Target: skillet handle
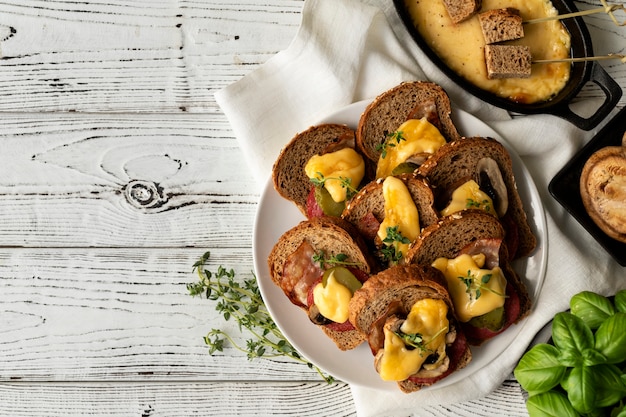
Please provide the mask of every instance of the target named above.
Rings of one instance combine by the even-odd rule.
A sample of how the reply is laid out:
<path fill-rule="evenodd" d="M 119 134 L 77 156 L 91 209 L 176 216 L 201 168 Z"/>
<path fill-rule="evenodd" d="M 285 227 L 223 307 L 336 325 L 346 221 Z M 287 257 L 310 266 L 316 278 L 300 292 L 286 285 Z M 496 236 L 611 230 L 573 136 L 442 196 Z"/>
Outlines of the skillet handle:
<path fill-rule="evenodd" d="M 567 105 L 558 109 L 553 113 L 557 116 L 562 117 L 581 129 L 588 131 L 597 126 L 615 107 L 622 95 L 622 90 L 620 86 L 602 67 L 599 63 L 594 61 L 592 64 L 591 76 L 589 81 L 593 82 L 601 88 L 605 94 L 605 99 L 601 106 L 592 115 L 587 118 L 582 117 L 572 111 Z"/>

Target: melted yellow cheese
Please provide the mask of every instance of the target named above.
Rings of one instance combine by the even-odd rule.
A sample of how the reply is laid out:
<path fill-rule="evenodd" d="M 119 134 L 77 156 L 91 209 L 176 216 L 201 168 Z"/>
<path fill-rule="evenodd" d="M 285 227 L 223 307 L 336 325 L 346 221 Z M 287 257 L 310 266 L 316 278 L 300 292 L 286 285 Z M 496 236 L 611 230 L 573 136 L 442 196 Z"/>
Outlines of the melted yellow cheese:
<path fill-rule="evenodd" d="M 310 178 L 316 178 L 321 179 L 319 175 L 321 173 L 326 180 L 323 184 L 335 202 L 342 202 L 346 200 L 347 192 L 347 188 L 342 185 L 342 179 L 349 179 L 352 187 L 357 188 L 364 176 L 365 172 L 365 164 L 362 156 L 349 146 L 337 151 L 311 157 L 304 168 L 306 175 Z"/>
<path fill-rule="evenodd" d="M 437 128 L 425 119 L 410 119 L 403 123 L 396 131 L 401 133 L 403 139 L 389 138 L 386 147 L 386 153 L 380 157 L 377 166 L 376 178 L 383 178 L 389 176 L 396 167 L 407 160 L 410 157 L 422 153 L 432 154 L 443 145 L 446 141 Z"/>
<path fill-rule="evenodd" d="M 468 208 L 474 208 L 483 210 L 497 217 L 492 199 L 484 192 L 480 188 L 478 184 L 474 180 L 470 180 L 457 188 L 452 194 L 451 200 L 448 206 L 442 210 L 441 214 L 445 216 Z"/>
<path fill-rule="evenodd" d="M 416 27 L 426 42 L 448 67 L 467 80 L 482 89 L 515 102 L 528 103 L 540 102 L 550 99 L 564 87 L 569 79 L 571 64 L 566 62 L 558 62 L 546 64 L 533 64 L 530 78 L 487 79 L 487 73 L 484 54 L 485 41 L 476 15 L 459 24 L 452 23 L 442 1 L 423 1 L 407 0 L 405 2 Z M 524 25 L 524 38 L 506 43 L 529 46 L 533 60 L 544 60 L 568 58 L 570 54 L 570 35 L 559 20 L 554 20 L 546 22 Z M 483 0 L 481 11 L 511 7 L 518 9 L 524 21 L 559 14 L 549 0 Z"/>
<path fill-rule="evenodd" d="M 337 323 L 343 323 L 348 319 L 349 311 L 348 307 L 353 293 L 345 286 L 339 283 L 336 279 L 332 271 L 329 276 L 325 287 L 320 283 L 315 286 L 313 290 L 313 296 L 314 302 L 323 316 Z"/>
<path fill-rule="evenodd" d="M 403 334 L 421 334 L 423 342 L 423 348 L 408 348 L 400 337 L 386 327 L 384 331 L 385 337 L 383 354 L 380 360 L 379 373 L 382 379 L 388 381 L 401 381 L 418 372 L 423 365 L 425 360 L 433 353 L 438 352 L 439 356 L 437 363 L 441 362 L 445 357 L 445 339 L 449 329 L 449 322 L 447 318 L 448 308 L 443 300 L 423 299 L 415 303 L 400 329 Z"/>
<path fill-rule="evenodd" d="M 390 227 L 398 227 L 398 231 L 406 238 L 412 242 L 418 237 L 420 232 L 419 221 L 419 213 L 408 189 L 403 181 L 393 176 L 388 176 L 383 183 L 383 192 L 385 217 L 381 223 L 378 232 L 378 237 L 383 241 L 387 236 L 387 229 Z M 396 249 L 404 255 L 408 249 L 410 243 L 394 242 Z"/>
<path fill-rule="evenodd" d="M 431 265 L 443 273 L 447 281 L 450 295 L 453 301 L 456 313 L 460 321 L 466 322 L 473 318 L 487 313 L 505 304 L 505 293 L 507 282 L 500 267 L 492 269 L 483 269 L 485 258 L 483 254 L 472 255 L 462 254 L 453 259 L 439 258 Z"/>

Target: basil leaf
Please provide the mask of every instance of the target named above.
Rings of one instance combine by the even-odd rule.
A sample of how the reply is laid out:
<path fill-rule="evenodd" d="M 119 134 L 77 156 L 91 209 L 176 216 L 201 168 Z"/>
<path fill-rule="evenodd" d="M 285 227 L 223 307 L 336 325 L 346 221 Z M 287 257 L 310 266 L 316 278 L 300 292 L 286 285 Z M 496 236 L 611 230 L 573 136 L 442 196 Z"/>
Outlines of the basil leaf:
<path fill-rule="evenodd" d="M 621 290 L 615 294 L 614 301 L 615 306 L 619 312 L 626 312 L 626 290 Z"/>
<path fill-rule="evenodd" d="M 559 352 L 556 347 L 548 344 L 537 344 L 523 355 L 518 364 L 514 370 L 514 376 L 523 388 L 532 395 L 548 391 L 559 384 L 567 368 L 558 361 Z"/>
<path fill-rule="evenodd" d="M 596 394 L 594 373 L 592 367 L 584 366 L 577 366 L 567 373 L 560 385 L 567 391 L 567 396 L 571 404 L 576 411 L 585 414 L 590 412 L 595 408 Z"/>
<path fill-rule="evenodd" d="M 571 313 L 579 317 L 592 329 L 596 329 L 609 317 L 615 313 L 615 308 L 612 302 L 607 298 L 598 294 L 588 291 L 584 291 L 573 296 L 570 301 L 570 305 Z"/>
<path fill-rule="evenodd" d="M 526 406 L 530 417 L 579 417 L 579 414 L 572 406 L 565 395 L 556 391 L 550 391 L 532 396 L 527 401 Z"/>
<path fill-rule="evenodd" d="M 616 365 L 599 365 L 592 368 L 594 375 L 594 385 L 596 389 L 596 393 L 595 406 L 598 408 L 612 406 L 619 402 L 626 394 L 626 386 L 621 378 L 622 372 Z"/>
<path fill-rule="evenodd" d="M 626 360 L 626 313 L 619 312 L 606 320 L 597 330 L 595 336 L 595 348 L 606 357 L 608 363 L 619 363 Z"/>
<path fill-rule="evenodd" d="M 607 358 L 602 353 L 597 350 L 593 348 L 588 348 L 590 349 L 586 349 L 582 352 L 583 364 L 589 366 L 597 365 L 602 364 L 607 364 Z"/>
<path fill-rule="evenodd" d="M 587 349 L 594 347 L 594 336 L 588 325 L 579 317 L 567 312 L 562 312 L 556 314 L 553 320 L 552 327 L 552 337 L 554 344 L 560 351 L 560 355 L 564 360 L 563 364 L 571 366 L 582 365 L 583 361 L 583 352 Z"/>

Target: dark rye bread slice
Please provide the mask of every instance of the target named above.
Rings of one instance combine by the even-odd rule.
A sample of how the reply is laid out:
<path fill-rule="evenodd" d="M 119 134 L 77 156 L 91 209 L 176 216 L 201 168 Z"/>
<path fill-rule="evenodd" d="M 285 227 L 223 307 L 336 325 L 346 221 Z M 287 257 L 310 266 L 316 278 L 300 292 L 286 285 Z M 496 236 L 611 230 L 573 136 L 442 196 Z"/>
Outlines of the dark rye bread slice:
<path fill-rule="evenodd" d="M 532 58 L 529 46 L 523 45 L 485 45 L 484 51 L 487 74 L 487 79 L 520 78 L 530 78 L 532 71 Z"/>
<path fill-rule="evenodd" d="M 385 201 L 383 195 L 383 178 L 369 182 L 348 202 L 342 214 L 342 218 L 357 226 L 362 218 L 370 213 L 380 222 L 384 221 L 385 209 Z M 415 176 L 411 174 L 403 174 L 398 176 L 405 184 L 416 206 L 419 217 L 420 227 L 425 227 L 437 221 L 440 217 L 434 206 L 434 196 L 427 180 L 420 176 Z"/>
<path fill-rule="evenodd" d="M 458 139 L 460 136 L 451 118 L 451 105 L 447 93 L 436 83 L 421 81 L 414 81 L 402 83 L 376 97 L 366 108 L 360 118 L 356 133 L 357 147 L 372 161 L 377 163 L 381 153 L 380 146 L 386 139 L 388 134 L 395 132 L 401 124 L 405 122 L 417 107 L 433 101 L 436 107 L 436 111 L 440 127 L 440 132 L 448 141 Z"/>
<path fill-rule="evenodd" d="M 443 193 L 451 191 L 464 178 L 474 177 L 477 164 L 483 158 L 490 158 L 496 161 L 502 175 L 507 190 L 508 204 L 508 209 L 501 220 L 510 234 L 509 238 L 514 239 L 517 246 L 513 246 L 509 239 L 509 249 L 514 259 L 526 256 L 532 253 L 537 244 L 536 238 L 531 228 L 521 199 L 518 192 L 510 155 L 504 146 L 494 138 L 472 137 L 448 143 L 444 145 L 422 165 L 418 168 L 418 173 L 427 178 L 430 184 L 435 188 L 436 192 Z M 506 225 L 512 223 L 513 227 Z M 435 195 L 436 201 L 439 195 Z"/>
<path fill-rule="evenodd" d="M 464 21 L 468 19 L 478 12 L 482 5 L 482 0 L 443 0 L 444 5 L 452 22 L 456 24 Z"/>
<path fill-rule="evenodd" d="M 272 178 L 275 189 L 282 197 L 295 203 L 300 211 L 307 217 L 307 200 L 312 184 L 304 171 L 304 167 L 312 156 L 324 153 L 333 144 L 346 140 L 354 143 L 355 132 L 346 125 L 338 124 L 323 124 L 314 126 L 294 136 L 291 140 L 281 151 L 273 166 L 272 173 Z"/>
<path fill-rule="evenodd" d="M 452 214 L 443 218 L 437 223 L 427 227 L 409 251 L 406 257 L 407 264 L 430 265 L 437 259 L 441 257 L 451 259 L 456 257 L 462 249 L 479 239 L 504 239 L 505 232 L 500 222 L 493 216 L 477 209 L 472 209 Z M 518 316 L 512 320 L 510 324 L 518 322 L 529 314 L 532 304 L 526 286 L 519 275 L 515 271 L 507 260 L 508 256 L 506 245 L 502 243 L 499 254 L 500 266 L 508 282 L 513 288 L 519 299 L 519 309 Z M 478 346 L 485 340 L 477 340 L 469 342 Z"/>
<path fill-rule="evenodd" d="M 324 216 L 303 221 L 283 234 L 274 246 L 268 257 L 268 268 L 273 282 L 285 292 L 283 268 L 285 262 L 300 246 L 304 241 L 308 242 L 316 252 L 323 251 L 326 259 L 341 254 L 347 255 L 345 261 L 358 265 L 358 269 L 369 274 L 375 264 L 365 244 L 354 227 L 349 223 L 339 218 Z M 341 350 L 353 349 L 364 341 L 364 336 L 357 330 L 339 331 L 331 329 L 325 326 L 319 326 L 327 336 L 331 338 Z M 308 315 L 308 308 L 300 306 L 305 311 Z"/>
<path fill-rule="evenodd" d="M 413 265 L 398 265 L 384 270 L 373 276 L 364 284 L 362 288 L 356 291 L 350 303 L 350 320 L 357 329 L 369 335 L 376 323 L 383 318 L 388 318 L 399 311 L 408 312 L 417 301 L 424 299 L 441 299 L 448 305 L 450 325 L 457 333 L 458 342 L 454 359 L 450 366 L 451 373 L 464 367 L 471 361 L 471 352 L 456 322 L 453 305 L 449 295 L 444 276 L 437 270 L 429 266 Z M 425 386 L 432 385 L 437 380 L 427 380 L 413 381 L 408 379 L 397 383 L 399 387 L 405 393 L 414 392 Z"/>
<path fill-rule="evenodd" d="M 478 18 L 480 25 L 486 44 L 490 44 L 523 38 L 524 32 L 522 18 L 518 9 L 512 8 L 502 8 L 489 10 L 478 14 Z"/>

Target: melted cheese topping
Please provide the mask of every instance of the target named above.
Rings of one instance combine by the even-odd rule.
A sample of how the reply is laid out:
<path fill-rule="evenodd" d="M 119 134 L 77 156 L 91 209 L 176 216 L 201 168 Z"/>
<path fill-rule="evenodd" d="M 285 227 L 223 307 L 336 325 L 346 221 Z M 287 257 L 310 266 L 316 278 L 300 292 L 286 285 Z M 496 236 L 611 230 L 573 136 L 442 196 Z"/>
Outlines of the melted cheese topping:
<path fill-rule="evenodd" d="M 484 254 L 473 255 L 463 254 L 453 259 L 439 258 L 431 265 L 443 273 L 447 281 L 450 294 L 458 317 L 460 321 L 466 322 L 473 318 L 487 313 L 505 304 L 505 293 L 507 282 L 500 267 L 492 269 L 483 269 L 485 258 Z"/>
<path fill-rule="evenodd" d="M 383 354 L 380 361 L 379 372 L 381 379 L 388 381 L 401 381 L 418 372 L 428 357 L 436 351 L 439 355 L 438 363 L 445 359 L 445 339 L 449 329 L 449 322 L 447 318 L 448 308 L 443 300 L 421 299 L 414 304 L 406 320 L 401 326 L 400 330 L 406 334 L 421 334 L 423 342 L 423 348 L 408 348 L 400 337 L 386 327 L 384 331 L 385 337 Z"/>
<path fill-rule="evenodd" d="M 346 200 L 347 192 L 347 188 L 342 185 L 342 179 L 350 179 L 350 185 L 355 188 L 359 185 L 365 174 L 365 164 L 362 156 L 349 146 L 337 151 L 311 157 L 304 168 L 306 175 L 310 178 L 319 178 L 320 172 L 326 180 L 323 184 L 335 202 L 342 202 Z"/>
<path fill-rule="evenodd" d="M 348 320 L 349 312 L 348 306 L 352 296 L 352 292 L 346 287 L 338 282 L 335 277 L 333 272 L 329 275 L 325 288 L 321 283 L 317 284 L 313 290 L 313 295 L 314 301 L 322 315 L 327 318 L 337 323 L 343 323 Z"/>
<path fill-rule="evenodd" d="M 383 178 L 389 176 L 398 165 L 404 162 L 410 157 L 417 154 L 424 153 L 432 154 L 443 145 L 446 141 L 437 128 L 424 118 L 422 119 L 410 119 L 403 123 L 397 130 L 397 132 L 402 132 L 402 139 L 398 141 L 392 138 L 387 139 L 391 141 L 390 145 L 386 146 L 386 155 L 379 158 L 376 174 L 377 178 Z"/>
<path fill-rule="evenodd" d="M 488 80 L 484 55 L 485 41 L 476 15 L 466 21 L 456 25 L 452 23 L 442 1 L 420 0 L 405 0 L 416 27 L 426 42 L 448 67 L 465 79 L 482 89 L 515 102 L 532 103 L 548 100 L 561 90 L 569 79 L 571 63 L 533 64 L 531 76 L 525 79 L 515 78 Z M 533 60 L 568 58 L 570 53 L 570 35 L 557 19 L 547 22 L 524 25 L 524 38 L 506 43 L 529 46 Z M 510 7 L 518 9 L 524 20 L 557 15 L 556 11 L 549 0 L 483 0 L 481 11 Z"/>
<path fill-rule="evenodd" d="M 440 213 L 445 216 L 469 208 L 474 208 L 483 210 L 492 215 L 497 216 L 492 199 L 484 192 L 480 188 L 478 184 L 474 180 L 470 180 L 457 188 L 452 194 L 451 200 L 448 206 Z"/>
<path fill-rule="evenodd" d="M 383 185 L 384 208 L 385 216 L 379 227 L 378 236 L 383 241 L 387 236 L 387 228 L 397 226 L 400 233 L 411 242 L 418 237 L 420 232 L 418 211 L 409 191 L 403 181 L 393 176 L 389 176 L 384 180 Z M 396 249 L 404 255 L 408 249 L 410 243 L 394 242 Z"/>

